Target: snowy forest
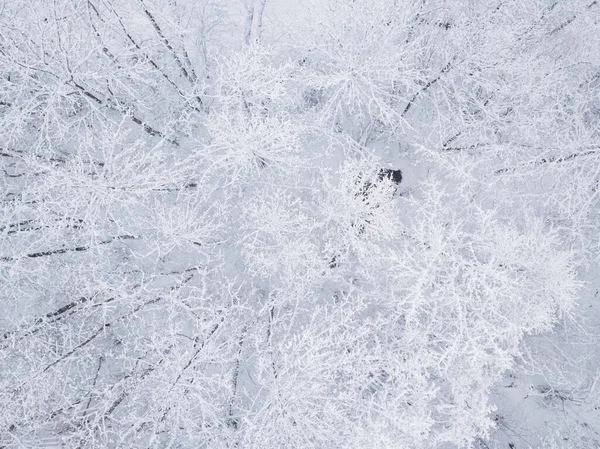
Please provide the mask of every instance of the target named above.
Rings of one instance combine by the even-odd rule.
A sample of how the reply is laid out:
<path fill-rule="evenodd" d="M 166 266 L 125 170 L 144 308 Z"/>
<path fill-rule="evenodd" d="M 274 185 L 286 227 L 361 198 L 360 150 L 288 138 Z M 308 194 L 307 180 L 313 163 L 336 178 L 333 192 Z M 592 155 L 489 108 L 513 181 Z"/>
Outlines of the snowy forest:
<path fill-rule="evenodd" d="M 600 1 L 587 0 L 0 0 L 0 448 L 355 449 L 600 449 Z"/>

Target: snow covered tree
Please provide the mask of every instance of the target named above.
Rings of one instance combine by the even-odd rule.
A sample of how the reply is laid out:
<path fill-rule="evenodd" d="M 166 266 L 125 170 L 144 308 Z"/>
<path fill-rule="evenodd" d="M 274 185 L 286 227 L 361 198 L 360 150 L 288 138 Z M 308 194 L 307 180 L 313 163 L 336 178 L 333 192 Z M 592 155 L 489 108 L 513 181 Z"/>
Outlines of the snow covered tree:
<path fill-rule="evenodd" d="M 504 375 L 529 356 L 536 375 L 545 359 L 530 348 L 545 349 L 534 336 L 548 335 L 588 292 L 585 276 L 598 262 L 598 146 L 600 58 L 592 38 L 598 22 L 598 4 L 573 1 L 574 8 L 547 2 L 479 4 L 444 1 L 330 0 L 306 7 L 289 29 L 269 30 L 276 0 L 250 0 L 235 6 L 217 0 L 37 1 L 4 1 L 0 18 L 0 399 L 0 444 L 12 448 L 46 443 L 68 447 L 253 448 L 474 447 L 499 426 L 494 395 Z M 403 170 L 402 182 L 381 174 L 394 168 Z"/>

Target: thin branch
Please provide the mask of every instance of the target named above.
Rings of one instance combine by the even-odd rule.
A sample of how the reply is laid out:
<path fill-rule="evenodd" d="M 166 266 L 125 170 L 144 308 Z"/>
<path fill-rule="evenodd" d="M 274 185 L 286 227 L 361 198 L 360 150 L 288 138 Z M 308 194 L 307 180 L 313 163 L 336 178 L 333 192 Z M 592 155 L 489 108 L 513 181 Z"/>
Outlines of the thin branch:
<path fill-rule="evenodd" d="M 10 224 L 6 226 L 0 227 L 0 233 L 7 229 L 6 235 L 9 235 L 21 232 L 31 232 L 43 229 L 47 229 L 51 227 L 50 225 L 45 225 L 34 227 L 30 227 L 22 228 L 26 223 L 30 222 L 34 222 L 36 220 L 28 220 L 15 224 Z M 68 224 L 64 227 L 75 229 L 80 229 L 83 227 L 76 224 Z M 52 219 L 53 222 L 62 222 L 66 220 L 60 218 Z M 83 220 L 71 220 L 69 221 L 74 221 L 83 224 Z"/>
<path fill-rule="evenodd" d="M 84 87 L 72 80 L 72 85 L 81 91 L 81 93 L 99 104 L 106 105 L 112 109 L 129 116 L 131 120 L 135 123 L 139 125 L 150 135 L 155 137 L 159 137 L 176 146 L 179 146 L 179 143 L 175 140 L 166 137 L 164 133 L 153 128 L 134 115 L 127 111 L 109 104 L 108 105 L 109 101 L 104 101 Z"/>
<path fill-rule="evenodd" d="M 189 102 L 184 92 L 180 88 L 159 66 L 148 54 L 144 52 L 142 48 L 127 30 L 120 16 L 114 11 L 113 11 L 126 37 L 142 55 L 144 60 L 148 62 L 154 69 L 158 71 L 163 78 L 171 85 L 184 100 L 188 106 L 197 112 L 201 113 L 203 111 Z M 97 31 L 96 33 L 103 47 L 104 53 L 108 55 L 114 63 L 118 65 L 116 58 L 110 54 L 109 50 L 103 44 L 100 34 Z M 101 21 L 104 21 L 98 11 L 92 3 L 88 2 Z M 202 106 L 202 100 L 196 95 L 196 99 Z M 93 29 L 96 30 L 95 26 L 92 24 Z M 195 74 L 192 69 L 192 73 L 195 78 Z"/>
<path fill-rule="evenodd" d="M 571 161 L 577 158 L 593 155 L 599 153 L 600 148 L 590 150 L 578 153 L 574 153 L 566 156 L 556 156 L 541 158 L 535 161 L 529 162 L 522 164 L 517 167 L 508 167 L 500 169 L 495 171 L 494 174 L 501 174 L 509 172 L 514 172 L 520 168 L 524 168 L 533 166 L 537 166 L 545 164 L 556 163 L 562 163 Z"/>
<path fill-rule="evenodd" d="M 111 326 L 110 322 L 105 324 L 99 328 L 96 332 L 82 343 L 73 348 L 73 349 L 45 367 L 41 372 L 45 372 L 63 360 L 69 357 L 80 349 L 84 347 L 90 343 L 96 338 L 107 328 Z"/>
<path fill-rule="evenodd" d="M 418 97 L 428 89 L 434 84 L 438 82 L 441 78 L 443 74 L 447 73 L 451 69 L 452 65 L 449 61 L 446 66 L 442 69 L 439 75 L 435 78 L 429 81 L 422 87 L 420 91 L 416 92 L 409 101 L 401 115 L 402 117 L 406 115 Z"/>
<path fill-rule="evenodd" d="M 25 258 L 36 258 L 48 256 L 58 254 L 63 254 L 71 252 L 83 252 L 101 245 L 105 245 L 113 242 L 117 240 L 128 240 L 137 239 L 140 237 L 129 235 L 121 235 L 99 242 L 95 245 L 85 246 L 80 246 L 69 248 L 63 248 L 39 252 L 27 254 L 24 256 L 15 258 L 11 257 L 1 257 L 0 261 L 9 262 L 19 260 Z"/>
<path fill-rule="evenodd" d="M 170 42 L 166 37 L 152 14 L 148 9 L 145 4 L 143 0 L 138 0 L 142 6 L 146 15 L 149 19 L 153 27 L 167 48 L 171 53 L 173 57 L 181 71 L 184 77 L 192 84 L 194 84 L 196 80 L 194 77 L 189 74 L 179 57 L 172 46 Z"/>
<path fill-rule="evenodd" d="M 170 393 L 182 377 L 185 372 L 192 364 L 197 357 L 204 348 L 210 339 L 216 332 L 224 320 L 223 316 L 220 321 L 215 324 L 200 344 L 199 340 L 199 336 L 196 338 L 194 346 L 196 349 L 195 351 L 182 368 L 179 373 L 177 377 L 170 387 L 169 391 Z"/>
<path fill-rule="evenodd" d="M 102 365 L 104 361 L 104 357 L 100 355 L 98 366 L 92 383 L 92 387 L 95 387 L 97 382 Z M 87 402 L 86 407 L 83 413 L 84 418 L 86 416 L 92 401 L 92 397 L 91 394 Z"/>
<path fill-rule="evenodd" d="M 43 323 L 53 323 L 62 319 L 65 313 L 73 309 L 77 306 L 85 303 L 89 301 L 94 298 L 82 297 L 78 299 L 61 307 L 53 312 L 50 312 L 45 315 L 41 317 L 36 318 L 30 326 L 35 326 L 39 325 Z M 5 332 L 2 336 L 2 339 L 5 340 L 20 331 L 23 327 L 20 329 L 14 329 L 14 330 Z M 28 331 L 25 336 L 31 335 L 37 332 L 40 328 L 38 328 Z"/>
<path fill-rule="evenodd" d="M 242 330 L 238 339 L 238 353 L 235 361 L 233 373 L 232 378 L 232 397 L 229 404 L 228 419 L 228 424 L 236 430 L 238 429 L 239 425 L 239 420 L 235 417 L 233 409 L 235 399 L 238 394 L 238 387 L 240 367 L 243 347 L 246 331 L 247 333 L 247 328 L 245 325 Z"/>

